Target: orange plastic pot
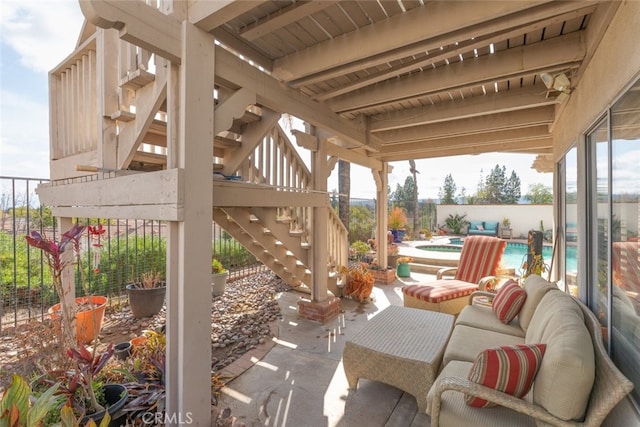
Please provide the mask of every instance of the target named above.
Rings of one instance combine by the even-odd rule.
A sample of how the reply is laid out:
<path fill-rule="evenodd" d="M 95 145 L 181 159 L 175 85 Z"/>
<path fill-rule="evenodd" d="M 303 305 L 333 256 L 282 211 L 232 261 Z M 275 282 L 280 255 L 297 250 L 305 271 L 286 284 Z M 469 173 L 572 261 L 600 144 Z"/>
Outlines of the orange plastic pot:
<path fill-rule="evenodd" d="M 95 307 L 92 309 L 83 309 L 75 314 L 76 329 L 76 339 L 78 343 L 88 344 L 98 337 L 100 332 L 108 299 L 103 296 L 92 296 L 90 297 L 79 297 L 75 299 L 76 305 L 81 306 L 85 306 L 91 303 Z M 52 320 L 59 322 L 61 317 L 60 310 L 60 302 L 49 308 L 48 312 Z"/>
<path fill-rule="evenodd" d="M 130 341 L 132 348 L 134 348 L 146 342 L 147 341 L 147 337 L 145 336 L 139 336 L 131 339 Z"/>

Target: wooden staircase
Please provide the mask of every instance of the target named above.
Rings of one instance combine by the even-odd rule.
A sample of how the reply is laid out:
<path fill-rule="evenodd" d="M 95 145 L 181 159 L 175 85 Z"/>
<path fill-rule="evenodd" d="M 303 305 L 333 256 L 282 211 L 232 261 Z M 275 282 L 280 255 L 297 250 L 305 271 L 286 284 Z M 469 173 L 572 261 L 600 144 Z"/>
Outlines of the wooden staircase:
<path fill-rule="evenodd" d="M 289 284 L 296 287 L 313 287 L 313 231 L 311 219 L 315 208 L 329 210 L 327 266 L 323 265 L 330 290 L 338 292 L 335 282 L 336 271 L 347 263 L 348 249 L 347 233 L 330 206 L 327 192 L 313 192 L 311 173 L 278 123 L 280 113 L 261 107 L 256 98 L 256 94 L 244 88 L 226 87 L 224 82 L 215 80 L 216 94 L 214 114 L 215 136 L 211 142 L 213 193 L 212 219 L 238 241 L 258 259 Z M 175 167 L 168 164 L 167 129 L 171 119 L 167 113 L 169 69 L 164 59 L 151 55 L 144 49 L 120 40 L 116 33 L 99 30 L 84 39 L 74 54 L 52 72 L 50 93 L 53 105 L 61 105 L 52 121 L 52 178 L 82 176 L 88 171 L 110 171 L 117 174 L 160 171 Z M 80 111 L 65 107 L 69 99 L 74 99 L 76 93 L 86 97 L 80 100 L 85 107 Z M 95 62 L 97 57 L 116 57 L 121 59 L 113 64 Z M 81 91 L 82 87 L 99 87 L 102 93 Z M 102 49 L 115 49 L 108 56 Z M 103 67 L 101 73 L 95 73 L 96 67 Z M 95 117 L 101 118 L 95 126 Z"/>

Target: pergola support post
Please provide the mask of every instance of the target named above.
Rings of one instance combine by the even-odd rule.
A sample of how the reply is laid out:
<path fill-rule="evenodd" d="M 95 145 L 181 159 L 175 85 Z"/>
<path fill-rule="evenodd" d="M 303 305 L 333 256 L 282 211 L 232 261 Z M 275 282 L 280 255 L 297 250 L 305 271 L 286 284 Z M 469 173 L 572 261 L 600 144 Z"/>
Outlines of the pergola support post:
<path fill-rule="evenodd" d="M 376 243 L 378 264 L 385 270 L 388 265 L 388 248 L 387 241 L 388 219 L 387 209 L 388 205 L 388 195 L 387 191 L 388 185 L 388 177 L 389 167 L 387 162 L 384 162 L 380 171 L 372 170 L 376 187 Z"/>
<path fill-rule="evenodd" d="M 311 262 L 312 279 L 311 288 L 311 300 L 301 299 L 298 303 L 299 308 L 298 312 L 301 317 L 317 322 L 324 323 L 336 317 L 340 311 L 340 302 L 338 297 L 328 295 L 328 272 L 327 268 L 328 258 L 328 212 L 326 206 L 312 208 L 312 219 Z M 313 190 L 327 192 L 327 171 L 328 167 L 326 150 L 315 135 L 315 128 L 311 126 L 310 133 L 316 140 L 311 154 L 312 168 L 312 182 Z"/>
<path fill-rule="evenodd" d="M 168 92 L 168 105 L 179 118 L 176 122 L 171 122 L 168 143 L 171 163 L 184 171 L 183 185 L 180 190 L 183 194 L 183 221 L 170 223 L 168 241 L 167 277 L 168 281 L 167 318 L 169 322 L 167 329 L 167 407 L 168 425 L 189 424 L 203 426 L 211 426 L 211 279 L 210 270 L 212 251 L 211 243 L 212 239 L 211 215 L 212 203 L 212 172 L 211 145 L 213 138 L 214 101 L 213 96 L 214 85 L 215 49 L 210 35 L 184 20 L 182 26 L 182 62 L 176 73 L 172 70 Z"/>

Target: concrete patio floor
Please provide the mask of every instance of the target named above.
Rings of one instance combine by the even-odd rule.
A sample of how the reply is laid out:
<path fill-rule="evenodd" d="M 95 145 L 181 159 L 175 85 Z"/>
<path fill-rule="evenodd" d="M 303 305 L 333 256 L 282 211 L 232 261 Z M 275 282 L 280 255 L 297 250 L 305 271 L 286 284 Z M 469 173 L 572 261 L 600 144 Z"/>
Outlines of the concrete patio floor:
<path fill-rule="evenodd" d="M 295 292 L 282 293 L 278 300 L 284 318 L 278 321 L 275 344 L 259 361 L 255 356 L 249 368 L 226 385 L 222 391 L 219 408 L 230 407 L 232 415 L 249 426 L 293 426 L 297 427 L 352 426 L 422 426 L 431 424 L 427 414 L 418 413 L 415 398 L 393 387 L 364 379 L 360 379 L 357 391 L 349 390 L 342 364 L 342 355 L 345 342 L 359 331 L 367 321 L 389 305 L 402 305 L 401 280 L 388 285 L 375 285 L 373 293 L 373 301 L 361 304 L 346 298 L 342 298 L 342 311 L 338 318 L 322 325 L 299 318 L 297 314 L 297 300 L 308 295 Z M 434 276 L 413 272 L 404 282 L 420 282 L 433 280 Z"/>

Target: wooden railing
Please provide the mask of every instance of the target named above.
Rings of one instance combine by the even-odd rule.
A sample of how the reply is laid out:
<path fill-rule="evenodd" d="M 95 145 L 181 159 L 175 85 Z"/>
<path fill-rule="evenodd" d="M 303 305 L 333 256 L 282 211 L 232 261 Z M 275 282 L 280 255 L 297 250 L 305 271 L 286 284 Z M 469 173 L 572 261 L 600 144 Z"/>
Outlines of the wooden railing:
<path fill-rule="evenodd" d="M 98 146 L 102 130 L 100 118 L 120 113 L 118 118 L 122 119 L 124 114 L 134 115 L 136 110 L 135 99 L 135 90 L 146 82 L 154 80 L 156 56 L 143 49 L 119 39 L 116 30 L 107 30 L 99 29 L 90 36 L 70 55 L 49 73 L 50 125 L 51 129 L 50 148 L 50 160 L 57 160 L 92 152 L 100 152 Z M 157 153 L 159 148 L 143 144 L 139 150 Z M 96 155 L 82 159 L 94 163 L 100 163 Z"/>
<path fill-rule="evenodd" d="M 72 54 L 49 74 L 50 112 L 51 133 L 50 144 L 50 159 L 55 160 L 91 151 L 97 150 L 97 98 L 96 39 L 98 35 L 94 34 L 87 40 Z"/>
<path fill-rule="evenodd" d="M 348 250 L 349 244 L 348 235 L 348 231 L 333 208 L 328 207 L 329 214 L 328 229 L 328 263 L 335 271 L 339 271 L 340 267 L 347 267 L 348 259 Z"/>
<path fill-rule="evenodd" d="M 273 186 L 285 192 L 311 191 L 311 173 L 280 125 L 276 125 L 261 141 L 236 173 L 245 181 Z M 348 232 L 333 209 L 327 208 L 330 212 L 328 227 L 328 263 L 334 267 L 346 266 L 348 258 Z M 311 229 L 311 208 L 302 206 L 290 206 L 278 208 L 278 218 L 290 221 L 291 230 L 302 233 L 302 241 L 310 243 Z"/>

